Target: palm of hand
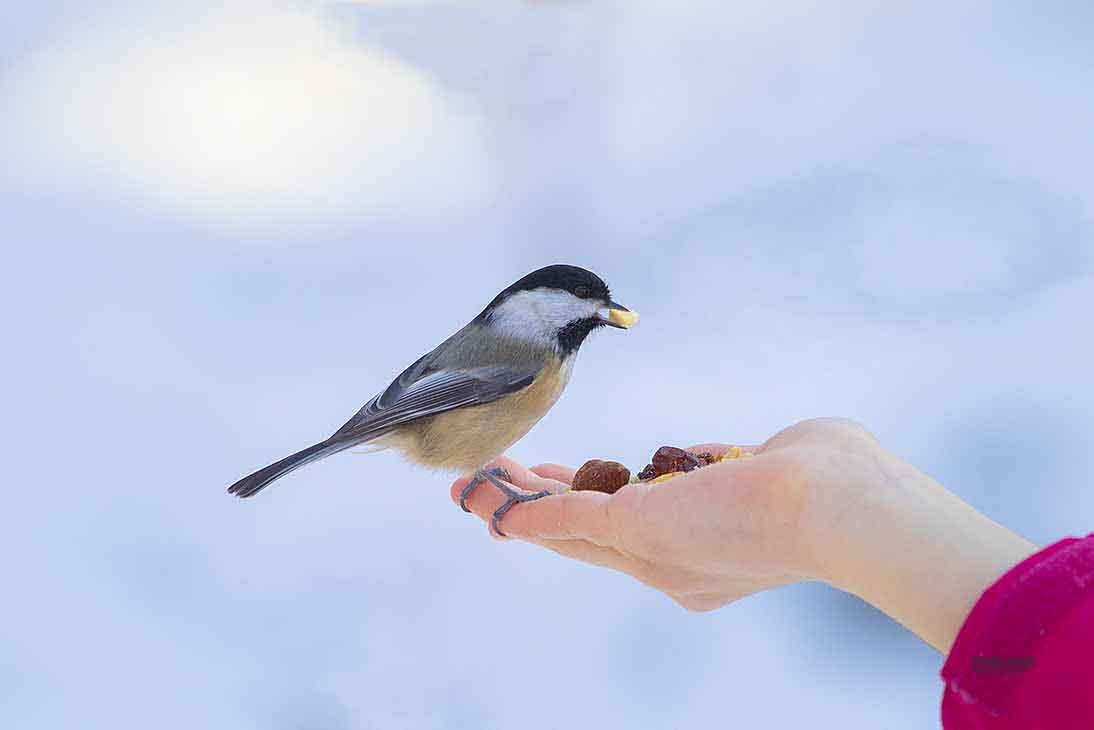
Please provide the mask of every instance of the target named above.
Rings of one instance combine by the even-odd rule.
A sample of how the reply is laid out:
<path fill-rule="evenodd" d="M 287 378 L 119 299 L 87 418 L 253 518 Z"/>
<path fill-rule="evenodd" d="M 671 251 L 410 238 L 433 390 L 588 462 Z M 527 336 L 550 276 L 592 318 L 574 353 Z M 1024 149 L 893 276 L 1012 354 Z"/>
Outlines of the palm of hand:
<path fill-rule="evenodd" d="M 725 461 L 652 486 L 640 483 L 626 486 L 612 496 L 596 492 L 566 492 L 575 472 L 572 468 L 547 463 L 528 469 L 504 457 L 495 463 L 508 469 L 515 485 L 527 491 L 549 490 L 562 493 L 516 506 L 505 516 L 504 529 L 509 536 L 532 542 L 563 555 L 625 572 L 657 589 L 689 610 L 710 610 L 761 590 L 817 577 L 806 536 L 817 492 L 816 475 L 832 471 L 823 467 L 835 457 L 869 449 L 874 440 L 860 428 L 846 422 L 826 419 L 804 422 L 783 431 L 758 447 L 745 447 L 756 455 L 751 458 Z M 468 502 L 474 513 L 486 521 L 503 500 L 495 489 L 480 488 Z M 723 444 L 703 444 L 692 450 L 720 453 L 730 447 Z M 454 500 L 468 480 L 462 479 L 453 484 Z"/>

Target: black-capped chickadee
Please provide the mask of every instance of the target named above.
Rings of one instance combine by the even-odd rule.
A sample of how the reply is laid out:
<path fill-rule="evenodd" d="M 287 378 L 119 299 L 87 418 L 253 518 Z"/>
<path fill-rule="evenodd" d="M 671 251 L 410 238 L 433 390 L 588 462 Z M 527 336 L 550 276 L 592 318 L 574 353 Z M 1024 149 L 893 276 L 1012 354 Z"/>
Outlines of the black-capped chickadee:
<path fill-rule="evenodd" d="M 592 331 L 605 325 L 628 329 L 639 316 L 611 300 L 609 289 L 600 277 L 580 267 L 554 264 L 528 274 L 500 292 L 477 317 L 400 374 L 384 391 L 372 399 L 330 437 L 237 481 L 227 491 L 242 498 L 251 497 L 278 478 L 306 464 L 364 443 L 401 450 L 408 459 L 422 465 L 475 475 L 461 496 L 461 507 L 474 488 L 485 481 L 491 482 L 509 498 L 494 514 L 493 525 L 516 503 L 537 499 L 549 493 L 519 493 L 500 480 L 509 478 L 501 469 L 487 470 L 483 467 L 526 434 L 556 402 L 569 381 L 576 352 Z"/>

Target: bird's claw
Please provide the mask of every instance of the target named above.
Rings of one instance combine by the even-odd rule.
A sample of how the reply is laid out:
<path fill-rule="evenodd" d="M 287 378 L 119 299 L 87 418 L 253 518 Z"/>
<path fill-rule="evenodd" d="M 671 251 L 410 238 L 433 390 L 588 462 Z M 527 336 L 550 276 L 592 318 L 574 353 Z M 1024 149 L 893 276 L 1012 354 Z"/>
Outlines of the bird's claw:
<path fill-rule="evenodd" d="M 506 469 L 502 467 L 494 467 L 487 470 L 479 470 L 461 491 L 459 499 L 459 504 L 463 511 L 470 513 L 471 511 L 466 502 L 476 488 L 483 483 L 489 481 L 497 483 L 490 479 L 491 476 L 507 481 L 511 481 L 511 477 Z"/>
<path fill-rule="evenodd" d="M 499 524 L 501 518 L 516 504 L 536 500 L 551 494 L 548 490 L 532 493 L 528 493 L 517 490 L 505 482 L 511 482 L 511 477 L 507 470 L 501 467 L 479 470 L 467 485 L 461 490 L 459 504 L 464 511 L 471 512 L 466 502 L 475 488 L 484 482 L 489 482 L 505 495 L 507 499 L 493 514 L 491 520 L 491 525 L 496 534 L 506 537 Z"/>
<path fill-rule="evenodd" d="M 524 502 L 534 501 L 552 494 L 550 491 L 546 490 L 534 493 L 517 493 L 503 490 L 507 497 L 507 501 L 497 509 L 493 514 L 491 520 L 491 525 L 495 533 L 503 538 L 508 536 L 500 529 L 499 520 L 515 505 Z"/>

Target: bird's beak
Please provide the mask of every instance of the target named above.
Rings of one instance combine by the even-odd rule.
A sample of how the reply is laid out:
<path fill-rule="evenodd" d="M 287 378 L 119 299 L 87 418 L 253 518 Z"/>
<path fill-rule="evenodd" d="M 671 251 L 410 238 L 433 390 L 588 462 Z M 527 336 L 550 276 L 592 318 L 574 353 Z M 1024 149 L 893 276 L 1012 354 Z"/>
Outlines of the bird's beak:
<path fill-rule="evenodd" d="M 639 320 L 639 315 L 623 306 L 614 302 L 609 302 L 608 305 L 600 310 L 600 318 L 607 324 L 616 328 L 627 329 L 634 325 Z"/>

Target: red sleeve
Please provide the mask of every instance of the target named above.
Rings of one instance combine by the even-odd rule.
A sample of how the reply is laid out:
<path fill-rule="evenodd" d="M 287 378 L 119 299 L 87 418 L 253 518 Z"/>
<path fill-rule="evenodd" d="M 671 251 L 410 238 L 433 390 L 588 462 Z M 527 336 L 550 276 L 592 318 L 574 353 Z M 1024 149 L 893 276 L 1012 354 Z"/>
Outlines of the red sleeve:
<path fill-rule="evenodd" d="M 1018 564 L 985 591 L 967 618 L 942 670 L 945 687 L 942 703 L 942 725 L 947 730 L 1042 728 L 1062 730 L 1094 727 L 1094 534 L 1082 539 L 1069 538 L 1049 546 Z"/>

